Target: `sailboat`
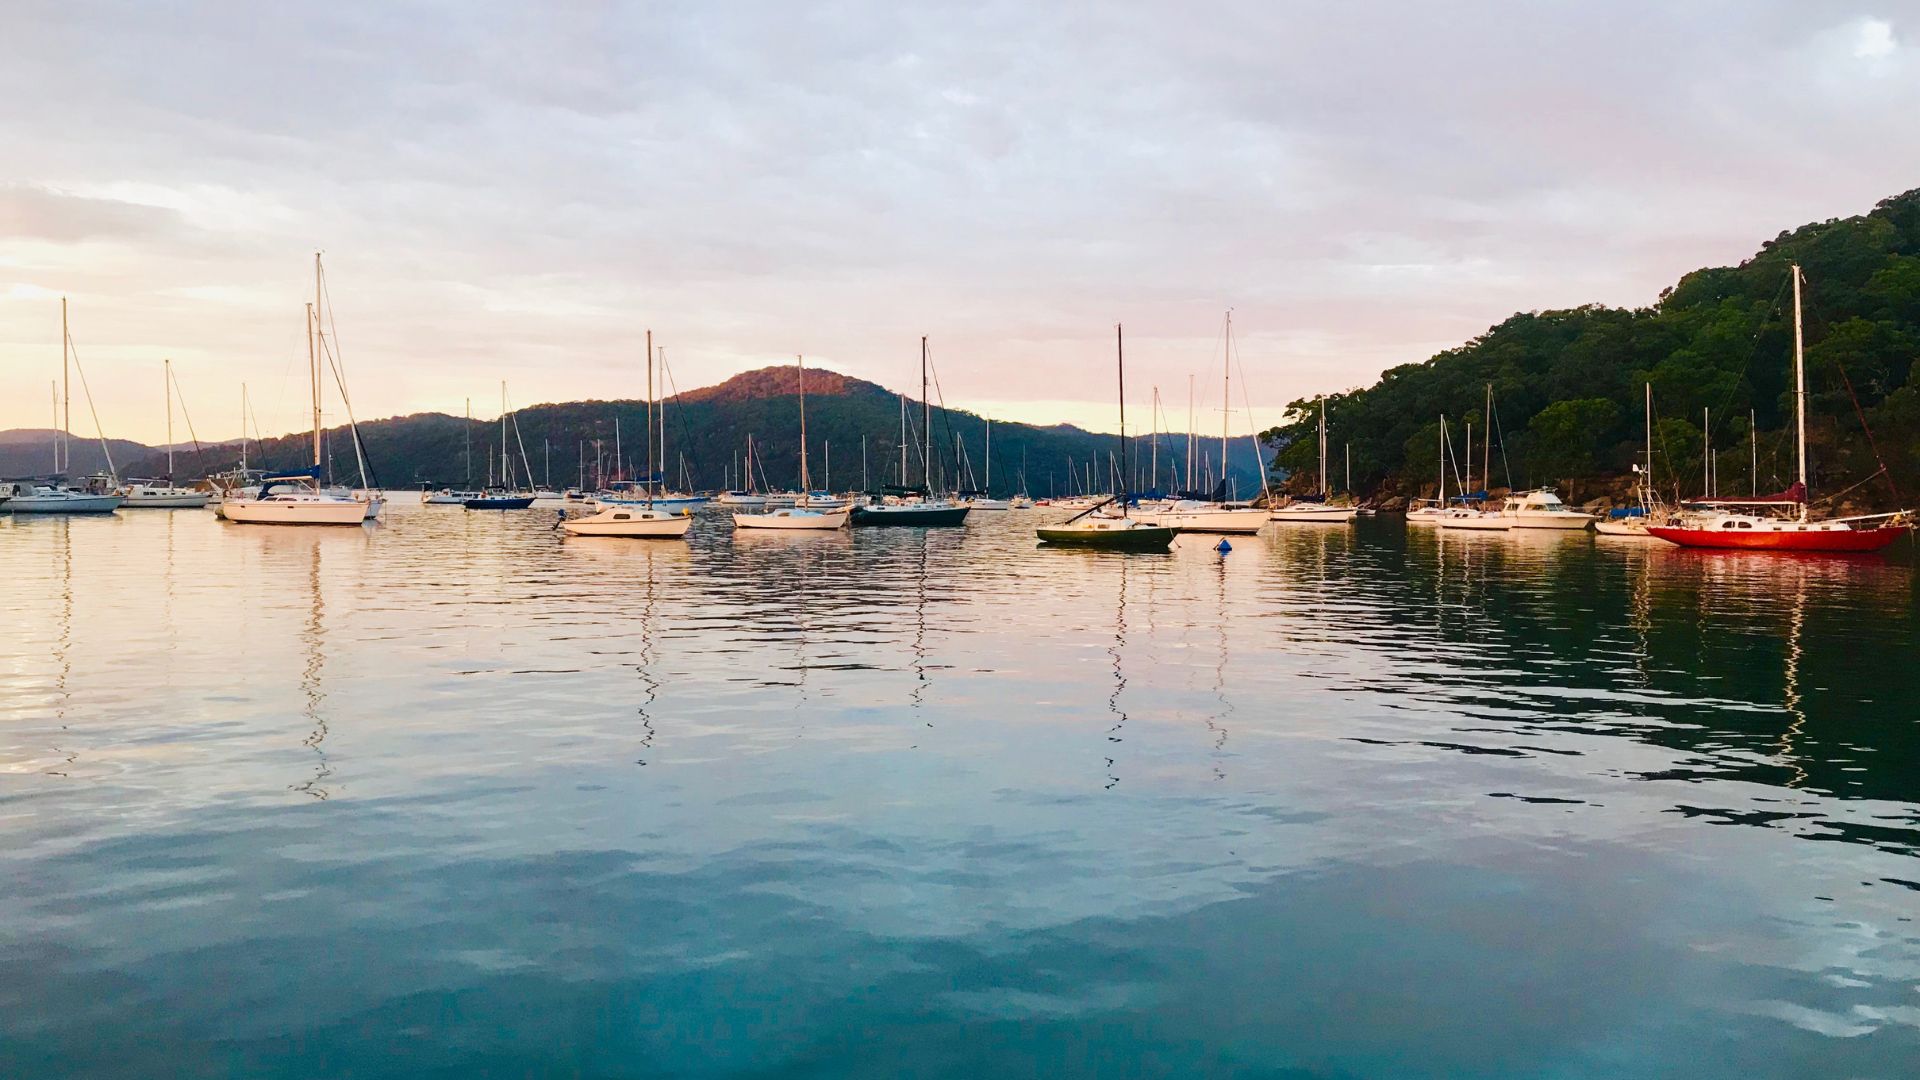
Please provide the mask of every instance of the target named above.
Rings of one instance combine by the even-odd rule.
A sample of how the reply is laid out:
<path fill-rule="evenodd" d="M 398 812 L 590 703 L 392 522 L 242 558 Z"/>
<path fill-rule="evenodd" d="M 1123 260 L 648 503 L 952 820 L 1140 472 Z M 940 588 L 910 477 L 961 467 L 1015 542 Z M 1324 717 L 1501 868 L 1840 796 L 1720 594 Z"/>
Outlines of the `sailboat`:
<path fill-rule="evenodd" d="M 799 506 L 783 506 L 760 513 L 735 512 L 732 516 L 736 529 L 799 530 L 836 530 L 848 524 L 850 513 L 845 508 L 820 510 Z M 803 493 L 811 490 L 808 466 L 805 405 L 804 358 L 796 356 L 799 376 L 800 451 L 800 485 Z"/>
<path fill-rule="evenodd" d="M 642 539 L 675 539 L 685 537 L 692 524 L 691 510 L 683 507 L 676 509 L 653 505 L 658 475 L 654 454 L 656 443 L 649 433 L 648 444 L 648 463 L 645 505 L 637 505 L 624 501 L 596 500 L 597 514 L 569 518 L 562 508 L 557 526 L 571 535 L 620 537 Z M 653 360 L 654 356 L 650 329 L 647 333 L 648 374 L 646 406 L 648 433 L 655 431 Z"/>
<path fill-rule="evenodd" d="M 1207 501 L 1182 498 L 1161 509 L 1135 513 L 1141 522 L 1171 527 L 1180 532 L 1194 532 L 1248 535 L 1257 533 L 1268 521 L 1266 510 L 1249 506 L 1234 506 L 1222 501 Z M 1230 401 L 1230 377 L 1232 358 L 1231 311 L 1226 314 L 1225 351 L 1223 358 L 1223 393 L 1221 446 L 1222 484 L 1217 496 L 1225 496 L 1225 477 L 1228 458 L 1230 420 L 1232 413 Z"/>
<path fill-rule="evenodd" d="M 531 506 L 535 496 L 530 492 L 519 490 L 514 485 L 514 475 L 508 443 L 508 430 L 511 414 L 507 407 L 506 384 L 503 380 L 501 387 L 502 409 L 500 421 L 501 449 L 501 487 L 491 488 L 476 496 L 465 499 L 463 504 L 467 510 L 522 510 Z"/>
<path fill-rule="evenodd" d="M 312 465 L 306 470 L 263 476 L 258 491 L 250 495 L 228 494 L 219 505 L 218 514 L 225 520 L 246 524 L 321 525 L 360 525 L 378 512 L 373 499 L 323 493 L 319 485 L 323 457 L 320 362 L 316 339 L 316 303 L 306 304 L 306 329 L 309 357 L 312 422 Z M 316 253 L 316 278 L 319 271 L 319 257 Z"/>
<path fill-rule="evenodd" d="M 1013 508 L 1011 500 L 993 498 L 991 494 L 991 470 L 992 466 L 991 445 L 991 418 L 984 418 L 985 462 L 985 477 L 982 491 L 969 493 L 965 506 L 972 510 L 987 511 L 1006 511 Z"/>
<path fill-rule="evenodd" d="M 1130 468 L 1129 447 L 1125 432 L 1124 395 L 1124 353 L 1122 327 L 1116 324 L 1116 335 L 1120 460 L 1118 494 L 1093 506 L 1058 525 L 1039 528 L 1035 532 L 1042 545 L 1063 546 L 1130 552 L 1166 552 L 1171 545 L 1175 534 L 1171 527 L 1147 524 L 1126 516 L 1127 498 L 1125 483 Z M 1098 510 L 1117 501 L 1118 511 L 1112 514 L 1097 514 Z"/>
<path fill-rule="evenodd" d="M 1437 524 L 1446 511 L 1445 489 L 1448 449 L 1446 418 L 1443 413 L 1439 420 L 1440 446 L 1439 473 L 1435 499 L 1431 501 L 1422 500 L 1406 512 L 1407 524 Z"/>
<path fill-rule="evenodd" d="M 1608 516 L 1595 522 L 1594 529 L 1600 535 L 1649 539 L 1655 539 L 1647 530 L 1654 519 L 1658 502 L 1652 479 L 1652 420 L 1651 383 L 1645 386 L 1645 426 L 1646 434 L 1645 465 L 1634 463 L 1636 506 L 1613 510 Z"/>
<path fill-rule="evenodd" d="M 1796 482 L 1781 494 L 1743 499 L 1701 499 L 1683 506 L 1682 512 L 1663 524 L 1650 525 L 1647 530 L 1650 535 L 1684 547 L 1813 552 L 1865 552 L 1882 550 L 1910 532 L 1914 518 L 1912 510 L 1815 521 L 1810 516 L 1806 431 L 1806 400 L 1802 311 L 1803 272 L 1796 263 L 1791 268 L 1794 303 L 1794 339 L 1793 360 L 1795 392 Z"/>
<path fill-rule="evenodd" d="M 118 492 L 125 499 L 124 506 L 128 508 L 201 508 L 207 505 L 211 497 L 211 492 L 178 487 L 174 479 L 174 442 L 171 423 L 173 379 L 169 359 L 163 359 L 163 379 L 166 400 L 167 470 L 165 479 L 134 479 Z"/>
<path fill-rule="evenodd" d="M 466 401 L 465 422 L 463 426 L 463 457 L 466 475 L 464 488 L 456 489 L 444 487 L 437 490 L 422 492 L 422 503 L 428 505 L 463 505 L 470 499 L 481 497 L 484 493 L 472 488 L 473 472 L 471 466 L 471 398 Z"/>
<path fill-rule="evenodd" d="M 64 482 L 50 479 L 47 483 L 23 481 L 0 484 L 0 509 L 10 513 L 111 513 L 123 503 L 122 496 L 103 490 L 75 490 Z M 54 472 L 61 477 L 70 470 L 70 369 L 79 365 L 68 326 L 66 301 L 63 297 L 61 308 L 63 367 L 62 383 L 54 400 L 55 441 L 54 446 Z M 112 470 L 111 455 L 102 432 L 101 437 L 102 452 Z M 83 392 L 87 384 L 82 371 Z"/>
<path fill-rule="evenodd" d="M 1473 493 L 1471 481 L 1472 426 L 1469 422 L 1466 429 L 1465 478 L 1461 492 L 1443 512 L 1438 523 L 1442 529 L 1477 531 L 1510 531 L 1515 521 L 1496 510 L 1487 510 L 1488 491 L 1491 486 L 1490 456 L 1493 428 L 1492 417 L 1492 388 L 1489 382 L 1487 389 L 1486 423 L 1483 435 L 1483 467 L 1482 490 Z"/>
<path fill-rule="evenodd" d="M 1358 515 L 1355 507 L 1330 505 L 1327 501 L 1328 484 L 1327 473 L 1327 437 L 1325 401 L 1322 397 L 1320 404 L 1320 414 L 1318 432 L 1319 481 L 1317 492 L 1310 496 L 1296 496 L 1286 505 L 1272 509 L 1268 517 L 1274 522 L 1343 524 L 1353 521 Z"/>
<path fill-rule="evenodd" d="M 922 396 L 923 408 L 922 457 L 923 471 L 922 484 L 916 488 L 907 486 L 907 446 L 905 409 L 902 405 L 901 468 L 901 485 L 883 490 L 880 498 L 869 497 L 868 501 L 852 508 L 852 523 L 861 526 L 892 526 L 935 527 L 963 525 L 970 506 L 934 496 L 931 448 L 931 406 L 928 391 L 928 340 L 924 335 L 921 340 Z"/>

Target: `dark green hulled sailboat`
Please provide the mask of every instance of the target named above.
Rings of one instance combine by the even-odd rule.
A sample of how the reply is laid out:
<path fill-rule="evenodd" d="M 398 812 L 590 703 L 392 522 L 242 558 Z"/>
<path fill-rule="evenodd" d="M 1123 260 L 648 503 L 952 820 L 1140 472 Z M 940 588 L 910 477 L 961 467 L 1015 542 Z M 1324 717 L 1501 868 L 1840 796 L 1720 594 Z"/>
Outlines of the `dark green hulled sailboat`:
<path fill-rule="evenodd" d="M 1167 552 L 1175 536 L 1172 528 L 1148 525 L 1136 521 L 1125 515 L 1128 499 L 1124 484 L 1130 468 L 1124 422 L 1124 356 L 1122 328 L 1116 324 L 1116 340 L 1119 400 L 1120 483 L 1115 497 L 1092 507 L 1059 525 L 1036 529 L 1041 544 L 1129 552 Z M 1111 504 L 1118 504 L 1118 514 L 1096 513 Z"/>

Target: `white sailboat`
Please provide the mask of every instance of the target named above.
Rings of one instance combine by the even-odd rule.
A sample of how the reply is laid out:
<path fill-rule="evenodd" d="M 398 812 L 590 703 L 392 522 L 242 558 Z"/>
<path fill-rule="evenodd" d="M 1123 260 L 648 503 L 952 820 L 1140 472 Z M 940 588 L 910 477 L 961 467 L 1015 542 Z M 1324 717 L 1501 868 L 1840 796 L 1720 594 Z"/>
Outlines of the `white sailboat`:
<path fill-rule="evenodd" d="M 1142 523 L 1167 527 L 1179 532 L 1193 532 L 1250 535 L 1258 532 L 1268 521 L 1268 511 L 1250 506 L 1235 506 L 1227 503 L 1182 499 L 1153 510 L 1139 509 L 1132 515 Z M 1223 387 L 1221 457 L 1221 471 L 1224 478 L 1228 461 L 1230 420 L 1232 413 L 1230 398 L 1230 376 L 1232 355 L 1231 316 L 1230 310 L 1226 315 L 1225 332 L 1226 345 L 1223 360 Z"/>
<path fill-rule="evenodd" d="M 774 495 L 768 497 L 767 504 L 773 508 L 764 513 L 749 513 L 735 512 L 732 516 L 736 529 L 793 530 L 835 530 L 848 525 L 851 511 L 847 508 L 819 510 L 791 505 L 801 497 L 796 493 L 786 506 L 777 506 Z M 804 359 L 796 356 L 799 376 L 800 448 L 800 485 L 803 491 L 810 490 L 805 414 Z"/>
<path fill-rule="evenodd" d="M 102 451 L 109 470 L 108 482 L 104 489 L 90 484 L 86 490 L 76 490 L 63 481 L 19 481 L 0 484 L 0 511 L 22 514 L 111 513 L 123 503 L 123 497 L 112 492 L 111 472 L 113 468 L 111 453 L 103 433 L 99 432 Z M 79 367 L 68 324 L 67 302 L 63 296 L 61 308 L 62 381 L 54 400 L 55 439 L 54 448 L 54 473 L 63 477 L 71 468 L 70 430 L 70 372 Z M 91 397 L 82 371 L 83 390 L 91 407 Z"/>
<path fill-rule="evenodd" d="M 1321 401 L 1318 436 L 1319 462 L 1319 479 L 1318 492 L 1312 497 L 1305 498 L 1297 497 L 1286 505 L 1272 509 L 1269 515 L 1271 521 L 1287 523 L 1310 523 L 1343 524 L 1353 521 L 1357 516 L 1357 507 L 1332 505 L 1326 501 L 1328 487 L 1327 476 L 1327 441 L 1325 403 L 1324 397 Z"/>
<path fill-rule="evenodd" d="M 315 303 L 306 304 L 312 420 L 312 465 L 304 471 L 263 477 L 258 492 L 245 496 L 227 495 L 217 510 L 225 520 L 245 524 L 316 525 L 359 525 L 377 515 L 380 505 L 375 497 L 342 496 L 323 492 L 319 485 L 322 463 L 322 433 L 321 384 Z M 319 256 L 316 252 L 316 295 L 319 291 Z M 355 437 L 356 456 L 360 450 Z"/>
<path fill-rule="evenodd" d="M 641 539 L 674 539 L 684 537 L 691 527 L 693 519 L 689 509 L 674 510 L 652 505 L 657 475 L 654 453 L 656 443 L 649 434 L 646 502 L 642 504 L 596 500 L 597 513 L 587 516 L 568 518 L 563 509 L 557 526 L 571 535 L 621 537 Z M 650 329 L 647 333 L 648 377 L 646 405 L 648 431 L 655 430 L 653 362 L 653 348 Z"/>
<path fill-rule="evenodd" d="M 1653 540 L 1657 539 L 1648 530 L 1648 525 L 1657 517 L 1658 503 L 1652 481 L 1651 383 L 1645 387 L 1645 429 L 1646 433 L 1645 466 L 1635 463 L 1636 493 L 1639 499 L 1639 506 L 1596 521 L 1593 528 L 1599 535 Z"/>
<path fill-rule="evenodd" d="M 1410 507 L 1405 516 L 1407 524 L 1436 525 L 1446 510 L 1445 490 L 1448 444 L 1447 437 L 1446 418 L 1443 413 L 1440 418 L 1440 448 L 1439 473 L 1435 499 L 1430 501 L 1420 500 L 1417 505 Z"/>
<path fill-rule="evenodd" d="M 1506 516 L 1499 511 L 1485 509 L 1485 491 L 1476 495 L 1471 492 L 1471 424 L 1467 426 L 1466 453 L 1466 480 L 1456 505 L 1448 506 L 1442 514 L 1438 523 L 1442 529 L 1474 531 L 1508 531 L 1513 527 L 1515 519 Z M 1493 427 L 1491 420 L 1492 406 L 1492 392 L 1490 382 L 1487 387 L 1486 429 L 1483 435 L 1483 488 L 1490 488 L 1490 455 Z M 1471 505 L 1474 500 L 1479 501 L 1479 506 Z"/>
<path fill-rule="evenodd" d="M 165 479 L 136 479 L 120 490 L 126 508 L 203 508 L 209 504 L 211 492 L 176 486 L 174 478 L 174 442 L 171 421 L 173 380 L 169 358 L 163 360 L 163 381 L 165 385 L 166 409 L 167 473 Z"/>
<path fill-rule="evenodd" d="M 985 418 L 985 473 L 984 490 L 967 499 L 966 504 L 971 510 L 988 511 L 1006 511 L 1014 508 L 1011 500 L 993 498 L 991 494 L 991 418 Z"/>

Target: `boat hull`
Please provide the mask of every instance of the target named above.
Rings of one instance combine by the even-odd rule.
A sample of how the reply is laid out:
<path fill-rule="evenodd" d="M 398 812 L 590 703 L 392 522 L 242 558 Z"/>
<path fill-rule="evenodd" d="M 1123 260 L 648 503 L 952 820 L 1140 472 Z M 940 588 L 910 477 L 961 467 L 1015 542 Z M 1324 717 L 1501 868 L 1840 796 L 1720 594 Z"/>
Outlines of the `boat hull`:
<path fill-rule="evenodd" d="M 28 495 L 12 497 L 0 504 L 0 512 L 23 514 L 111 513 L 123 504 L 120 496 L 82 496 L 71 498 L 47 498 Z"/>
<path fill-rule="evenodd" d="M 358 501 L 312 500 L 289 501 L 226 499 L 217 510 L 222 519 L 243 524 L 303 525 L 361 525 L 367 519 L 367 505 Z"/>
<path fill-rule="evenodd" d="M 1036 533 L 1040 542 L 1052 546 L 1135 552 L 1166 552 L 1171 545 L 1175 534 L 1173 528 L 1149 526 L 1133 529 L 1113 530 L 1037 529 Z"/>
<path fill-rule="evenodd" d="M 1908 534 L 1909 528 L 1904 525 L 1863 528 L 1824 526 L 1815 524 L 1795 529 L 1711 529 L 1680 526 L 1651 526 L 1645 531 L 1652 536 L 1684 547 L 1735 550 L 1856 553 L 1882 550 Z"/>
<path fill-rule="evenodd" d="M 1654 539 L 1647 525 L 1643 522 L 1630 524 L 1618 521 L 1595 521 L 1594 530 L 1598 535 L 1647 539 Z"/>
<path fill-rule="evenodd" d="M 734 526 L 738 529 L 751 529 L 785 531 L 832 531 L 848 525 L 849 511 L 815 512 L 791 510 L 782 510 L 764 514 L 733 513 Z"/>
<path fill-rule="evenodd" d="M 529 508 L 534 500 L 533 496 L 522 496 L 520 497 L 491 497 L 465 500 L 463 504 L 467 510 L 520 510 Z"/>
<path fill-rule="evenodd" d="M 1251 535 L 1259 532 L 1268 521 L 1267 512 L 1258 509 L 1238 510 L 1162 511 L 1135 515 L 1136 519 L 1148 525 L 1170 528 L 1178 532 L 1241 535 Z"/>
<path fill-rule="evenodd" d="M 1302 508 L 1286 507 L 1271 512 L 1268 516 L 1269 520 L 1282 523 L 1323 524 L 1345 524 L 1355 519 L 1358 513 L 1356 509 L 1343 507 L 1322 507 Z"/>
<path fill-rule="evenodd" d="M 692 525 L 692 517 L 678 514 L 606 520 L 578 519 L 560 522 L 560 527 L 570 535 L 646 539 L 676 539 L 684 537 Z"/>
<path fill-rule="evenodd" d="M 1521 515 L 1510 518 L 1512 529 L 1527 529 L 1577 531 L 1586 530 L 1594 521 L 1588 516 L 1568 513 L 1560 514 Z"/>
<path fill-rule="evenodd" d="M 969 510 L 966 506 L 942 507 L 873 507 L 857 506 L 852 509 L 852 523 L 857 526 L 941 527 L 963 525 Z"/>
<path fill-rule="evenodd" d="M 1440 528 L 1447 530 L 1497 532 L 1511 531 L 1513 523 L 1510 519 L 1494 514 L 1469 517 L 1449 517 L 1441 519 L 1439 523 Z"/>
<path fill-rule="evenodd" d="M 126 495 L 123 507 L 130 509 L 148 508 L 154 509 L 205 508 L 211 500 L 211 494 L 203 492 L 182 492 L 162 494 L 143 494 L 137 492 Z"/>

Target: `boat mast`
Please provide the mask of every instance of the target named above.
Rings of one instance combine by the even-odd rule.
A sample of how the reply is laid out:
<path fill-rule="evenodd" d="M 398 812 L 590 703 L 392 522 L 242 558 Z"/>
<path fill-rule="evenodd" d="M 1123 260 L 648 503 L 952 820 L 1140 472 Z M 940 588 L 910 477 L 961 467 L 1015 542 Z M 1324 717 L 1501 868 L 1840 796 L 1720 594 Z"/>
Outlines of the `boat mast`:
<path fill-rule="evenodd" d="M 1195 376 L 1190 372 L 1189 379 L 1189 418 L 1187 438 L 1186 473 L 1185 486 L 1190 493 L 1194 488 L 1195 444 L 1194 433 L 1195 429 L 1194 382 Z"/>
<path fill-rule="evenodd" d="M 647 443 L 648 449 L 647 494 L 648 506 L 651 506 L 654 489 L 654 476 L 655 468 L 654 449 L 655 443 L 652 435 L 654 422 L 653 407 L 654 381 L 653 375 L 654 363 L 654 350 L 650 328 L 646 332 L 647 372 L 647 395 L 646 408 L 648 439 Z"/>
<path fill-rule="evenodd" d="M 174 482 L 174 442 L 171 424 L 171 391 L 170 358 L 163 358 L 163 381 L 165 382 L 167 415 L 166 423 L 167 441 L 167 481 L 170 489 Z"/>
<path fill-rule="evenodd" d="M 903 393 L 899 398 L 900 420 L 900 463 L 899 484 L 904 488 L 908 482 L 908 452 L 906 399 Z"/>
<path fill-rule="evenodd" d="M 243 476 L 247 471 L 247 418 L 249 410 L 247 383 L 243 383 L 242 436 L 241 441 L 241 469 Z"/>
<path fill-rule="evenodd" d="M 666 453 L 666 430 L 664 417 L 667 382 L 667 373 L 664 355 L 664 346 L 659 346 L 657 357 L 660 367 L 659 401 L 656 408 L 657 420 L 659 425 L 658 446 L 658 463 L 663 474 L 668 460 Z"/>
<path fill-rule="evenodd" d="M 1465 423 L 1465 453 L 1464 457 L 1465 475 L 1462 494 L 1467 495 L 1472 494 L 1471 473 L 1471 421 Z"/>
<path fill-rule="evenodd" d="M 1750 497 L 1757 497 L 1757 411 L 1750 409 L 1750 421 L 1749 425 L 1750 437 Z"/>
<path fill-rule="evenodd" d="M 469 396 L 466 400 L 466 422 L 463 428 L 464 453 L 466 478 L 465 485 L 468 490 L 472 490 L 471 447 L 471 399 Z M 582 462 L 584 458 L 582 446 Z M 584 466 L 581 472 L 584 476 Z"/>
<path fill-rule="evenodd" d="M 1652 473 L 1653 449 L 1651 426 L 1652 419 L 1651 404 L 1651 385 L 1649 381 L 1645 386 L 1645 411 L 1646 471 L 1642 484 L 1644 504 L 1650 504 L 1652 493 L 1654 489 Z"/>
<path fill-rule="evenodd" d="M 988 498 L 992 498 L 991 489 L 991 419 L 986 417 L 985 422 L 984 450 L 985 456 L 985 479 L 984 486 Z"/>
<path fill-rule="evenodd" d="M 322 462 L 321 427 L 322 420 L 321 413 L 319 377 L 314 335 L 314 306 L 311 302 L 306 305 L 307 331 L 307 339 L 309 347 L 311 398 L 313 423 L 313 466 L 317 471 Z"/>
<path fill-rule="evenodd" d="M 1485 429 L 1483 433 L 1483 489 L 1491 490 L 1490 453 L 1493 430 L 1491 382 L 1486 385 L 1486 402 Z"/>
<path fill-rule="evenodd" d="M 1801 500 L 1799 506 L 1799 520 L 1803 523 L 1808 520 L 1806 437 L 1806 400 L 1804 370 L 1802 314 L 1802 272 L 1798 263 L 1791 266 L 1794 301 L 1794 352 L 1796 411 L 1797 478 L 1801 488 Z"/>
<path fill-rule="evenodd" d="M 62 352 L 61 408 L 59 412 L 59 433 L 57 441 L 57 469 L 63 476 L 72 470 L 69 436 L 71 431 L 69 358 L 71 341 L 68 320 L 68 299 L 63 296 L 61 301 L 62 335 Z"/>
<path fill-rule="evenodd" d="M 804 357 L 797 354 L 796 358 L 799 377 L 800 451 L 800 484 L 803 498 L 811 490 L 808 466 L 804 376 Z"/>
<path fill-rule="evenodd" d="M 1125 486 L 1127 478 L 1128 456 L 1128 449 L 1125 436 L 1124 393 L 1124 358 L 1122 325 L 1116 323 L 1116 348 L 1119 420 L 1120 472 L 1116 491 L 1122 514 L 1126 513 L 1127 497 Z"/>
<path fill-rule="evenodd" d="M 509 489 L 513 488 L 513 482 L 507 438 L 507 426 L 508 422 L 507 405 L 506 382 L 501 380 L 502 410 L 500 421 L 502 452 L 501 462 L 502 468 L 501 474 L 503 487 Z"/>
<path fill-rule="evenodd" d="M 1228 432 L 1230 417 L 1231 322 L 1231 308 L 1225 314 L 1225 342 L 1223 354 L 1223 395 L 1222 410 L 1222 479 L 1227 477 L 1226 465 L 1228 460 Z"/>
<path fill-rule="evenodd" d="M 1441 509 L 1445 508 L 1444 486 L 1445 482 L 1447 446 L 1446 421 L 1445 414 L 1441 414 L 1440 421 L 1440 440 L 1439 481 L 1437 489 L 1437 501 Z"/>
<path fill-rule="evenodd" d="M 1713 498 L 1711 465 L 1712 461 L 1711 431 L 1710 424 L 1710 409 L 1703 406 L 1703 498 Z"/>
<path fill-rule="evenodd" d="M 1323 395 L 1320 402 L 1319 439 L 1319 492 L 1323 498 L 1328 494 L 1327 469 L 1326 457 L 1327 453 L 1325 399 Z M 1224 458 L 1222 477 L 1226 476 Z"/>
<path fill-rule="evenodd" d="M 923 409 L 923 481 L 930 498 L 933 489 L 931 450 L 931 410 L 928 392 L 928 350 L 927 337 L 922 335 L 922 387 Z"/>

